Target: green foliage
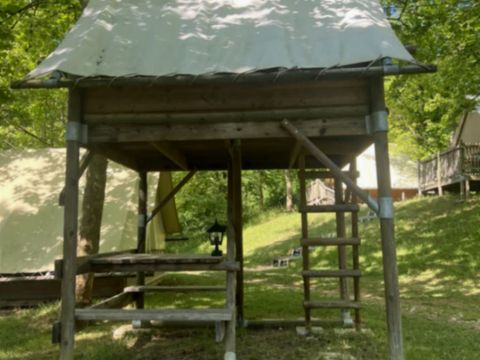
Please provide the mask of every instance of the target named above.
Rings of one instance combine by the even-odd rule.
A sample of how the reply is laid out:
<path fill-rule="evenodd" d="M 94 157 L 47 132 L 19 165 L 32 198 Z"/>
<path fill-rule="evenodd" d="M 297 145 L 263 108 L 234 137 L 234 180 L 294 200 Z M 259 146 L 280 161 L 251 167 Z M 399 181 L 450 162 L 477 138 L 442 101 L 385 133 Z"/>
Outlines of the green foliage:
<path fill-rule="evenodd" d="M 437 64 L 439 69 L 436 74 L 396 77 L 388 84 L 387 101 L 391 111 L 393 128 L 392 139 L 403 147 L 403 150 L 421 158 L 445 148 L 449 143 L 452 132 L 458 123 L 459 114 L 473 108 L 480 95 L 480 5 L 479 1 L 439 0 L 424 0 L 414 1 L 402 0 L 400 1 L 385 1 L 385 3 L 395 4 L 401 13 L 401 17 L 392 19 L 392 24 L 397 33 L 405 44 L 413 44 L 418 48 L 415 57 L 419 62 Z"/>
<path fill-rule="evenodd" d="M 195 240 L 201 241 L 205 240 L 205 229 L 216 219 L 226 225 L 227 203 L 227 173 L 223 171 L 210 171 L 208 172 L 198 172 L 176 197 L 177 207 L 182 210 L 179 212 L 180 220 L 185 234 Z M 262 219 L 262 212 L 268 209 L 284 207 L 285 201 L 285 182 L 282 171 L 264 170 L 260 171 L 242 171 L 242 190 L 243 220 L 245 224 L 256 223 Z M 178 183 L 185 173 L 174 173 L 174 181 Z"/>
<path fill-rule="evenodd" d="M 0 0 L 0 148 L 17 148 L 55 146 L 61 146 L 63 142 L 63 131 L 66 115 L 66 99 L 64 91 L 13 91 L 8 88 L 11 81 L 21 79 L 55 48 L 63 38 L 65 33 L 79 15 L 80 5 L 79 0 Z"/>
<path fill-rule="evenodd" d="M 198 172 L 182 190 L 176 197 L 177 207 L 182 210 L 178 212 L 185 233 L 194 238 L 203 238 L 207 227 L 213 223 L 215 219 L 226 225 L 226 215 L 227 211 L 226 207 L 227 185 L 226 172 L 217 172 L 211 171 L 209 172 Z M 174 181 L 178 182 L 185 174 L 174 173 Z"/>

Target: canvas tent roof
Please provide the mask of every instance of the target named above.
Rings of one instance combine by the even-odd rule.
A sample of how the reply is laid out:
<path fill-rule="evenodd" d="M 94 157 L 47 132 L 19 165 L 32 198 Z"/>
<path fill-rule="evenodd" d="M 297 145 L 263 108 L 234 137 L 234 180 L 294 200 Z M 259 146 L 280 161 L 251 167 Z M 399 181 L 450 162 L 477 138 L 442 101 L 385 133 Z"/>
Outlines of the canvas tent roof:
<path fill-rule="evenodd" d="M 315 1 L 293 0 L 127 0 L 91 0 L 77 23 L 54 52 L 29 74 L 30 78 L 43 76 L 57 70 L 69 74 L 83 77 L 98 76 L 163 76 L 179 74 L 237 73 L 275 68 L 326 68 L 370 62 L 386 57 L 413 62 L 414 60 L 394 34 L 377 0 L 329 0 Z"/>
<path fill-rule="evenodd" d="M 32 272 L 53 270 L 53 261 L 57 258 L 61 258 L 63 242 L 63 209 L 58 204 L 58 196 L 64 185 L 65 161 L 65 149 L 42 149 L 40 150 L 13 150 L 0 152 L 0 225 L 0 273 Z M 107 173 L 107 185 L 102 224 L 100 252 L 132 249 L 136 247 L 137 216 L 136 211 L 137 204 L 136 183 L 138 177 L 134 171 L 128 170 L 114 163 L 110 163 Z M 151 174 L 149 181 L 153 194 L 156 186 L 155 176 Z M 156 241 L 162 229 L 156 229 Z M 79 190 L 83 189 L 82 183 Z"/>
<path fill-rule="evenodd" d="M 480 108 L 470 112 L 464 113 L 461 117 L 460 122 L 454 134 L 452 141 L 452 147 L 455 147 L 464 144 L 470 145 L 475 144 L 480 144 Z"/>

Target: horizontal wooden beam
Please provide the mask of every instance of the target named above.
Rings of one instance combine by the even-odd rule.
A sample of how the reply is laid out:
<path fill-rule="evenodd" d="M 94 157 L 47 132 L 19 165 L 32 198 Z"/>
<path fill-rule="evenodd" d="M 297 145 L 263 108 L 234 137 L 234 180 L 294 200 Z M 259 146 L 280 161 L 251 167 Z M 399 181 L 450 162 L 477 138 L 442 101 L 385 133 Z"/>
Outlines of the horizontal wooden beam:
<path fill-rule="evenodd" d="M 211 292 L 224 291 L 227 289 L 223 286 L 130 286 L 126 288 L 125 287 L 124 292 L 134 293 L 159 292 L 177 292 L 181 293 L 188 292 Z"/>
<path fill-rule="evenodd" d="M 81 274 L 90 272 L 90 264 L 93 259 L 124 254 L 132 254 L 136 253 L 136 249 L 132 249 L 130 250 L 126 250 L 111 252 L 99 253 L 94 255 L 78 257 L 77 256 L 76 263 L 77 274 Z M 54 261 L 54 277 L 57 279 L 62 279 L 63 259 L 58 259 Z"/>
<path fill-rule="evenodd" d="M 307 239 L 302 239 L 301 241 L 301 245 L 304 246 L 333 246 L 356 245 L 360 245 L 360 239 L 358 238 L 311 238 Z"/>
<path fill-rule="evenodd" d="M 335 204 L 333 205 L 312 205 L 300 207 L 299 211 L 303 213 L 331 213 L 352 212 L 358 212 L 360 207 L 356 204 Z"/>
<path fill-rule="evenodd" d="M 359 302 L 345 301 L 339 300 L 341 301 L 306 301 L 304 302 L 304 306 L 305 308 L 314 309 L 357 309 L 361 308 L 361 304 Z"/>
<path fill-rule="evenodd" d="M 97 321 L 101 320 L 124 321 L 149 321 L 153 320 L 158 321 L 204 321 L 208 322 L 215 321 L 230 321 L 232 318 L 232 310 L 228 309 L 184 309 L 150 310 L 141 309 L 135 310 L 105 309 L 75 309 L 75 316 L 77 320 L 92 320 Z"/>
<path fill-rule="evenodd" d="M 85 121 L 88 125 L 168 125 L 172 126 L 180 124 L 201 124 L 224 123 L 265 122 L 280 121 L 286 118 L 293 120 L 299 120 L 322 119 L 327 118 L 332 119 L 350 117 L 365 117 L 369 110 L 367 105 L 347 105 L 341 106 L 308 107 L 295 109 L 276 109 L 262 110 L 240 111 L 225 111 L 191 112 L 143 113 L 97 113 L 84 115 Z"/>
<path fill-rule="evenodd" d="M 231 262 L 226 261 L 216 264 L 182 264 L 178 265 L 174 264 L 137 263 L 127 264 L 129 263 L 123 264 L 119 263 L 115 264 L 91 264 L 91 272 L 99 273 L 106 272 L 111 272 L 128 273 L 137 271 L 174 271 L 178 272 L 185 271 L 239 271 L 239 264 L 236 262 Z"/>
<path fill-rule="evenodd" d="M 269 122 L 241 122 L 206 124 L 184 124 L 145 126 L 129 125 L 97 125 L 89 127 L 88 139 L 89 144 L 100 143 L 133 142 L 138 142 L 210 140 L 249 139 L 280 138 L 289 138 L 288 134 L 282 130 L 278 121 Z M 364 117 L 349 117 L 351 118 L 324 119 L 291 121 L 297 128 L 313 137 L 356 136 L 368 135 L 366 129 Z"/>
<path fill-rule="evenodd" d="M 356 277 L 360 277 L 361 275 L 361 271 L 359 270 L 351 270 L 341 269 L 339 270 L 306 270 L 302 272 L 302 276 L 306 277 L 325 278 L 335 278 Z"/>
<path fill-rule="evenodd" d="M 248 328 L 277 328 L 290 327 L 305 326 L 305 319 L 263 319 L 249 320 L 247 319 L 242 322 L 243 327 Z M 316 326 L 324 326 L 343 325 L 343 321 L 339 320 L 311 320 L 309 325 Z"/>

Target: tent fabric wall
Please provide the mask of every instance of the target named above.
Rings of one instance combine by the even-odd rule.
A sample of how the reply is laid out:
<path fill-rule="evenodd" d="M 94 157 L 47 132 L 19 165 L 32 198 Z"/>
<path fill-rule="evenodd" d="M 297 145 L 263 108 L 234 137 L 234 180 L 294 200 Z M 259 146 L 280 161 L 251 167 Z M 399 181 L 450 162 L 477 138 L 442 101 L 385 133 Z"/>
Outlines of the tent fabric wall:
<path fill-rule="evenodd" d="M 316 1 L 294 0 L 123 0 L 91 0 L 77 23 L 54 52 L 34 70 L 29 74 L 30 78 L 41 77 L 57 70 L 66 73 L 81 76 L 165 76 L 179 74 L 238 73 L 275 68 L 325 68 L 369 62 L 388 57 L 411 62 L 415 61 L 396 37 L 377 0 L 330 0 Z"/>
<path fill-rule="evenodd" d="M 164 250 L 166 245 L 166 234 L 172 234 L 179 233 L 182 231 L 179 221 L 174 197 L 173 199 L 166 203 L 157 215 L 153 217 L 152 221 L 148 224 L 147 231 L 146 252 L 152 252 Z M 163 172 L 159 174 L 157 187 L 155 195 L 155 201 L 154 208 L 172 191 L 173 187 L 172 180 L 172 176 L 170 172 Z"/>
<path fill-rule="evenodd" d="M 393 189 L 418 189 L 418 184 L 417 163 L 405 155 L 399 154 L 392 154 L 390 157 L 391 184 Z M 377 183 L 376 166 L 374 145 L 370 146 L 370 147 L 357 157 L 357 168 L 359 169 L 360 175 L 358 179 L 358 184 L 361 188 L 368 189 L 378 189 Z"/>
<path fill-rule="evenodd" d="M 58 205 L 58 196 L 64 185 L 65 161 L 65 149 L 41 149 L 39 150 L 11 150 L 0 153 L 0 273 L 49 271 L 53 269 L 53 261 L 62 256 L 63 232 L 63 208 Z M 137 199 L 138 177 L 134 171 L 128 170 L 110 161 L 107 173 L 107 183 L 101 233 L 100 252 L 124 250 L 136 248 L 137 224 Z M 149 194 L 155 194 L 158 180 L 157 174 L 149 174 Z M 155 198 L 151 196 L 149 207 L 153 207 Z M 165 238 L 161 231 L 156 231 L 156 236 Z M 80 192 L 84 187 L 84 180 L 80 181 Z"/>
<path fill-rule="evenodd" d="M 464 113 L 461 118 L 458 126 L 453 137 L 452 143 L 452 147 L 458 146 L 462 144 L 471 145 L 480 144 L 480 111 L 476 110 L 468 113 Z"/>

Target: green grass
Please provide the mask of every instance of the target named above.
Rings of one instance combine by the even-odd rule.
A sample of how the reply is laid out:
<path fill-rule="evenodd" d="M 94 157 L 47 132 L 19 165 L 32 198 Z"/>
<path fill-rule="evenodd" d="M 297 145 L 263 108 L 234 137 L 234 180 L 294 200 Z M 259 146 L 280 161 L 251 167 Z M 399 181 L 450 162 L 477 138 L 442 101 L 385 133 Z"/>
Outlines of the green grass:
<path fill-rule="evenodd" d="M 398 204 L 396 208 L 396 228 L 405 346 L 407 359 L 417 360 L 458 359 L 480 359 L 480 345 L 478 338 L 480 331 L 480 228 L 478 224 L 480 212 L 480 197 L 474 197 L 467 203 L 459 203 L 456 198 L 447 196 L 442 198 L 422 198 Z M 239 330 L 237 339 L 238 359 L 295 359 L 318 360 L 327 352 L 349 354 L 358 359 L 387 359 L 387 348 L 381 251 L 377 220 L 360 225 L 362 238 L 361 263 L 364 275 L 362 279 L 363 323 L 366 330 L 360 333 L 339 333 L 333 328 L 326 327 L 323 334 L 310 338 L 298 337 L 293 329 Z M 245 250 L 245 313 L 248 319 L 271 318 L 296 318 L 302 316 L 302 285 L 300 260 L 293 261 L 288 268 L 275 269 L 270 266 L 273 257 L 286 255 L 289 250 L 298 246 L 300 223 L 298 214 L 274 212 L 266 215 L 261 223 L 246 228 L 244 232 Z M 214 343 L 213 329 L 156 329 L 139 332 L 129 332 L 119 340 L 113 340 L 112 332 L 123 324 L 101 324 L 88 328 L 77 335 L 77 359 L 222 359 L 223 345 Z M 49 344 L 51 323 L 56 316 L 58 305 L 51 305 L 35 310 L 21 310 L 0 315 L 0 359 L 53 359 L 57 354 L 57 348 Z M 147 301 L 148 307 L 214 307 L 223 305 L 223 295 L 189 294 L 148 295 Z M 186 274 L 166 274 L 163 284 L 223 284 L 225 275 L 217 273 Z M 319 268 L 335 267 L 337 258 L 336 249 L 314 249 L 311 255 L 312 263 Z M 335 226 L 332 216 L 318 216 L 311 217 L 310 224 L 313 236 L 334 234 Z M 315 298 L 337 298 L 337 282 L 315 282 Z M 210 249 L 204 243 L 192 242 L 188 246 L 193 250 L 206 252 Z M 314 312 L 321 318 L 337 319 L 338 311 Z M 170 250 L 177 252 L 186 250 L 186 243 Z"/>

